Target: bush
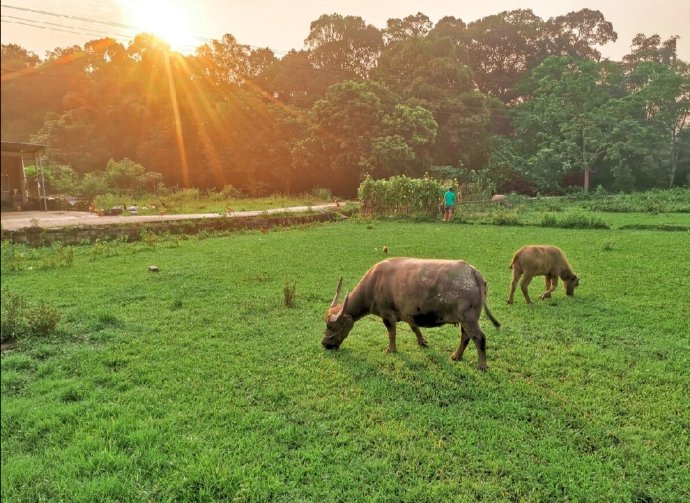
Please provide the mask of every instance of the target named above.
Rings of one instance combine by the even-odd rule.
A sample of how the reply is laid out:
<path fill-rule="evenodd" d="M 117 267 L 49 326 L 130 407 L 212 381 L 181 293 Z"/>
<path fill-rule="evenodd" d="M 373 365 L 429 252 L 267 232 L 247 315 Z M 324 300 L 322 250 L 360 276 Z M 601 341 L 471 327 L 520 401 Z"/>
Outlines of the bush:
<path fill-rule="evenodd" d="M 225 199 L 239 199 L 243 197 L 242 190 L 238 189 L 231 185 L 225 185 L 220 193 Z"/>
<path fill-rule="evenodd" d="M 284 298 L 283 300 L 285 307 L 289 308 L 293 308 L 295 306 L 296 294 L 296 285 L 294 282 L 291 286 L 286 280 L 283 290 L 283 294 Z"/>
<path fill-rule="evenodd" d="M 585 229 L 589 228 L 600 229 L 609 229 L 611 226 L 598 216 L 588 215 L 577 212 L 570 212 L 572 213 L 567 213 L 561 218 L 556 217 L 555 215 L 549 214 L 543 215 L 540 226 L 544 227 L 573 228 Z"/>
<path fill-rule="evenodd" d="M 1 270 L 3 273 L 10 272 L 15 272 L 24 270 L 27 266 L 28 260 L 33 254 L 31 249 L 25 245 L 20 244 L 16 244 L 10 241 L 3 241 L 1 245 Z"/>
<path fill-rule="evenodd" d="M 72 266 L 74 259 L 74 249 L 70 246 L 64 246 L 60 241 L 52 244 L 44 260 L 43 266 L 46 268 L 53 268 L 67 266 Z"/>
<path fill-rule="evenodd" d="M 398 176 L 383 180 L 377 180 L 367 177 L 358 188 L 358 196 L 364 215 L 395 215 L 404 214 L 436 216 L 438 211 L 438 207 L 445 189 L 441 181 L 428 178 L 417 179 L 404 176 Z"/>
<path fill-rule="evenodd" d="M 318 201 L 329 201 L 333 199 L 330 189 L 321 187 L 317 187 L 319 188 L 315 188 L 311 191 L 311 195 L 315 197 Z"/>
<path fill-rule="evenodd" d="M 60 320 L 59 311 L 51 304 L 41 301 L 34 305 L 28 303 L 23 295 L 4 289 L 0 301 L 1 321 L 0 340 L 4 342 L 10 339 L 17 339 L 34 336 L 46 336 L 52 334 Z"/>
<path fill-rule="evenodd" d="M 493 214 L 492 219 L 492 223 L 495 225 L 499 225 L 516 226 L 521 225 L 519 218 L 517 213 L 513 211 L 508 211 L 498 210 Z"/>

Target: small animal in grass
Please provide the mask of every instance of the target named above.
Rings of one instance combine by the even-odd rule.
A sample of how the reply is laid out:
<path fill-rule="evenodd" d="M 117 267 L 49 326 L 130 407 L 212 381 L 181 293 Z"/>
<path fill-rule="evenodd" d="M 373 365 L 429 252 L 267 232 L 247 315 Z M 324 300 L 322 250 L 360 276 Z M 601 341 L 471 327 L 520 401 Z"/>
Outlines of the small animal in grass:
<path fill-rule="evenodd" d="M 557 287 L 559 278 L 564 281 L 566 295 L 573 296 L 575 287 L 579 286 L 579 279 L 572 269 L 564 252 L 557 247 L 548 245 L 531 245 L 520 248 L 514 255 L 509 267 L 513 269 L 513 278 L 511 283 L 508 304 L 512 304 L 516 286 L 521 276 L 523 276 L 520 286 L 527 303 L 531 304 L 531 300 L 528 293 L 528 287 L 534 276 L 545 276 L 545 285 L 546 291 L 539 296 L 542 300 L 550 298 L 552 293 Z"/>
<path fill-rule="evenodd" d="M 159 270 L 158 266 L 154 265 L 149 265 L 148 268 L 149 272 L 159 272 Z"/>
<path fill-rule="evenodd" d="M 387 245 L 383 245 L 382 249 L 384 256 L 387 256 L 389 250 Z"/>

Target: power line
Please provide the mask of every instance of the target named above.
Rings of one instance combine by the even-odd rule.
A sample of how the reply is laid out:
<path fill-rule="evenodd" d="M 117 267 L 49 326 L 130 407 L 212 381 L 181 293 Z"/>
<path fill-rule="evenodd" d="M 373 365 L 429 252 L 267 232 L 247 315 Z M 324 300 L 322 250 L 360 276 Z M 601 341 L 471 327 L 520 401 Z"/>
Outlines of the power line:
<path fill-rule="evenodd" d="M 96 23 L 134 31 L 147 32 L 143 28 L 116 22 L 104 21 L 79 16 L 75 16 L 48 11 L 34 9 L 4 4 L 0 4 L 1 7 L 23 11 L 43 15 L 64 18 L 89 23 Z M 204 43 L 210 42 L 215 39 L 194 35 L 193 38 Z M 281 51 L 266 47 L 271 50 L 274 54 L 289 54 L 285 51 Z M 189 44 L 175 44 L 179 47 L 186 47 L 196 49 L 196 47 Z M 264 49 L 265 47 L 254 46 L 246 44 L 240 44 L 255 49 Z M 115 35 L 129 40 L 134 37 L 130 35 Z M 49 24 L 47 22 L 38 20 L 24 20 L 39 23 Z M 39 26 L 33 26 L 33 27 L 50 29 L 50 28 Z M 79 32 L 75 34 L 88 35 Z M 80 29 L 82 28 L 69 27 L 73 29 Z M 103 34 L 108 32 L 99 32 Z M 63 30 L 55 30 L 58 31 L 65 31 Z"/>

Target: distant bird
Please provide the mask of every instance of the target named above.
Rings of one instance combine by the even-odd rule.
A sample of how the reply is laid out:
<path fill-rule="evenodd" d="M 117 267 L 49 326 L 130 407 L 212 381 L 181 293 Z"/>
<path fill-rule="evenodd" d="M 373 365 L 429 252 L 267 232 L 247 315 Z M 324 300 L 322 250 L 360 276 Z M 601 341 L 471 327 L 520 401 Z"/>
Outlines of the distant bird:
<path fill-rule="evenodd" d="M 159 268 L 155 265 L 149 265 L 148 268 L 149 272 L 159 272 Z"/>
<path fill-rule="evenodd" d="M 387 245 L 384 245 L 382 248 L 383 254 L 386 255 L 388 254 L 388 249 Z"/>

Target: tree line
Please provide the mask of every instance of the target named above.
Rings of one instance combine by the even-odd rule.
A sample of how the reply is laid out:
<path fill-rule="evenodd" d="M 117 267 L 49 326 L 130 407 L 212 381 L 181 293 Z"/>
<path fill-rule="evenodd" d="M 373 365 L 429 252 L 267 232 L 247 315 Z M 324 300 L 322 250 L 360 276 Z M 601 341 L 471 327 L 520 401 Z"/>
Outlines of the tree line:
<path fill-rule="evenodd" d="M 165 185 L 219 189 L 231 185 L 254 195 L 273 192 L 296 193 L 324 186 L 336 194 L 353 195 L 362 179 L 428 175 L 465 180 L 488 179 L 500 192 L 561 192 L 569 186 L 600 185 L 609 190 L 631 191 L 690 183 L 690 76 L 687 63 L 676 58 L 675 37 L 637 35 L 622 62 L 602 59 L 598 47 L 618 39 L 613 27 L 599 11 L 584 9 L 544 20 L 529 10 L 506 11 L 468 23 L 448 15 L 434 24 L 423 13 L 388 20 L 384 29 L 376 28 L 360 17 L 327 14 L 312 22 L 303 48 L 278 56 L 273 50 L 240 44 L 230 33 L 197 47 L 192 55 L 181 55 L 150 34 L 138 34 L 127 46 L 109 37 L 47 52 L 45 60 L 15 44 L 2 44 L 2 139 L 47 144 L 46 165 L 82 176 L 101 173 L 111 159 L 129 159 L 160 175 Z"/>

